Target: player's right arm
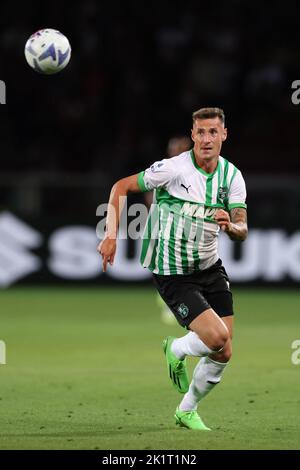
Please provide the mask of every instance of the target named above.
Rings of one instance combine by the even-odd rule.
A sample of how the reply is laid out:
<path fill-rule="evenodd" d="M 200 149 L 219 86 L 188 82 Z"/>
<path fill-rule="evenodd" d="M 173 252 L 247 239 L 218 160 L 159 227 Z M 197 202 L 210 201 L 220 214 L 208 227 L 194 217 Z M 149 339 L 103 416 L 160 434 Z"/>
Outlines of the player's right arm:
<path fill-rule="evenodd" d="M 111 190 L 108 206 L 104 239 L 99 244 L 97 250 L 102 257 L 103 267 L 103 271 L 105 272 L 107 268 L 107 262 L 111 265 L 113 264 L 116 251 L 116 242 L 120 218 L 128 193 L 133 192 L 141 192 L 141 189 L 138 183 L 138 174 L 136 174 L 131 176 L 121 179 L 114 184 Z"/>
<path fill-rule="evenodd" d="M 154 163 L 147 169 L 139 173 L 117 181 L 112 188 L 109 200 L 105 234 L 103 240 L 98 246 L 97 250 L 101 254 L 103 261 L 103 271 L 105 272 L 107 268 L 107 263 L 113 264 L 116 251 L 116 241 L 121 213 L 128 193 L 133 192 L 144 192 L 149 191 L 155 188 L 166 187 L 168 183 L 176 177 L 177 171 L 176 166 L 172 159 L 164 159 Z"/>

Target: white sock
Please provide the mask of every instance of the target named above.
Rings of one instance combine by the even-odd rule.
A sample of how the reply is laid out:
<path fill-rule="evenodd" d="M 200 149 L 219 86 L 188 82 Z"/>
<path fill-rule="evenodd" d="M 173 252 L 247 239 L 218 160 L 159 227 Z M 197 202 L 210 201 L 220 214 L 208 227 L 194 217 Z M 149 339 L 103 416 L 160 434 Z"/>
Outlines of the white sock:
<path fill-rule="evenodd" d="M 185 358 L 186 355 L 200 357 L 198 356 L 207 355 L 213 352 L 210 348 L 208 348 L 195 332 L 192 331 L 180 338 L 176 338 L 172 343 L 171 350 L 176 357 L 181 360 Z"/>
<path fill-rule="evenodd" d="M 216 384 L 220 382 L 223 370 L 228 363 L 223 363 L 217 362 L 208 357 L 203 357 L 199 362 L 196 367 L 193 374 L 193 378 L 188 391 L 185 395 L 178 408 L 182 411 L 192 411 L 196 410 L 199 402 L 202 399 L 214 388 Z"/>

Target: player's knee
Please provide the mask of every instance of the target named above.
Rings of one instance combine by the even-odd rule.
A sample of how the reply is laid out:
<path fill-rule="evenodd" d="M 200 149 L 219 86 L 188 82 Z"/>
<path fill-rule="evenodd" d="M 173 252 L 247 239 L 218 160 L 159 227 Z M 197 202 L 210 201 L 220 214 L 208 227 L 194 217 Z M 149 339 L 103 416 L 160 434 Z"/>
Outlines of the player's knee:
<path fill-rule="evenodd" d="M 222 362 L 229 362 L 230 358 L 231 360 L 232 352 L 232 348 L 230 347 L 225 347 L 224 350 L 219 353 L 219 361 Z"/>
<path fill-rule="evenodd" d="M 209 341 L 210 344 L 208 345 L 212 350 L 217 352 L 222 350 L 227 342 L 229 338 L 229 334 L 228 330 L 222 329 L 218 331 L 213 331 L 210 336 Z"/>
<path fill-rule="evenodd" d="M 232 353 L 232 348 L 231 341 L 227 341 L 226 345 L 224 346 L 222 350 L 210 356 L 212 359 L 218 362 L 227 363 L 231 359 Z"/>

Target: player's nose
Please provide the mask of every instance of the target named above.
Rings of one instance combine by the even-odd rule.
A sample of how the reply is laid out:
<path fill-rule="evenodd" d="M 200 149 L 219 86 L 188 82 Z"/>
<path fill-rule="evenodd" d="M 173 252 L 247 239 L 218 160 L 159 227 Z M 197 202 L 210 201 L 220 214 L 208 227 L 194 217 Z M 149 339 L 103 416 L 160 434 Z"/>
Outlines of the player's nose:
<path fill-rule="evenodd" d="M 211 141 L 211 137 L 209 133 L 205 134 L 203 136 L 203 142 L 206 143 L 210 143 Z"/>

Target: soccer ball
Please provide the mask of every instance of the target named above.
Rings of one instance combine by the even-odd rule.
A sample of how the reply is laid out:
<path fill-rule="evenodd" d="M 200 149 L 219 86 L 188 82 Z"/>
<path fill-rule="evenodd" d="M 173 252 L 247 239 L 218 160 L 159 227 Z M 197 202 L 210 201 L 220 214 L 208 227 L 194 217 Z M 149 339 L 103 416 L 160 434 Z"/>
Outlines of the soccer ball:
<path fill-rule="evenodd" d="M 70 60 L 71 54 L 71 47 L 67 38 L 60 32 L 56 30 L 47 28 L 48 29 L 41 29 L 30 36 L 25 46 L 25 56 L 28 63 L 35 71 L 44 74 L 53 74 L 57 73 L 66 67 Z"/>

